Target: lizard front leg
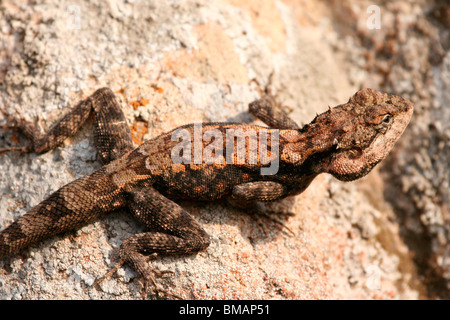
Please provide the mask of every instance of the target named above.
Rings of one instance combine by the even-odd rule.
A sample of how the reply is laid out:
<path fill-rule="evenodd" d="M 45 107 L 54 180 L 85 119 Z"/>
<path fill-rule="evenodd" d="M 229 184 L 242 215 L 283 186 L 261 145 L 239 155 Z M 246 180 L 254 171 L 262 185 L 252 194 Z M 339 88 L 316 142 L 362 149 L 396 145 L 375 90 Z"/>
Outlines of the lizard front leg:
<path fill-rule="evenodd" d="M 285 186 L 277 182 L 269 181 L 258 181 L 254 182 L 250 182 L 237 185 L 233 187 L 232 194 L 232 199 L 240 201 L 275 201 L 283 198 L 287 196 L 287 191 Z"/>
<path fill-rule="evenodd" d="M 171 254 L 183 254 L 194 253 L 205 249 L 209 246 L 210 240 L 208 235 L 193 217 L 179 205 L 165 197 L 153 188 L 148 188 L 135 189 L 129 193 L 130 197 L 129 209 L 136 219 L 145 224 L 151 231 L 134 235 L 126 239 L 118 250 L 119 260 L 112 270 L 103 277 L 99 279 L 97 283 L 112 275 L 124 263 L 128 263 L 142 276 L 144 283 L 144 292 L 147 292 L 149 283 L 157 293 L 163 293 L 178 298 L 177 296 L 168 292 L 158 288 L 155 281 L 154 275 L 160 275 L 167 272 L 161 272 L 150 268 L 147 262 L 145 255 Z"/>
<path fill-rule="evenodd" d="M 260 99 L 255 101 L 249 104 L 249 112 L 256 117 L 265 123 L 271 128 L 276 129 L 300 129 L 296 122 L 290 118 L 287 114 L 277 107 L 277 103 L 275 100 L 275 98 L 269 95 L 265 95 Z"/>

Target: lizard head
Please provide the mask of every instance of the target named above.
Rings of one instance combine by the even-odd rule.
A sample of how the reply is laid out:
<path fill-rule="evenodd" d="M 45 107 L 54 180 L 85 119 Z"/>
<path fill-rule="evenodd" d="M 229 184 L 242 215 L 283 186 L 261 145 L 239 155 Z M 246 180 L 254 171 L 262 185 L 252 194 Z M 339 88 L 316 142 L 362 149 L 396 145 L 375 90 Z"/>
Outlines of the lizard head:
<path fill-rule="evenodd" d="M 357 179 L 369 173 L 373 167 L 387 156 L 409 123 L 413 112 L 413 106 L 411 102 L 400 97 L 379 92 L 372 89 L 365 89 L 359 91 L 349 99 L 347 103 L 331 109 L 319 116 L 330 122 L 331 134 L 328 136 L 335 148 L 326 161 L 322 162 L 321 166 L 322 172 L 327 172 L 341 180 L 348 181 Z M 314 119 L 320 121 L 322 119 Z"/>

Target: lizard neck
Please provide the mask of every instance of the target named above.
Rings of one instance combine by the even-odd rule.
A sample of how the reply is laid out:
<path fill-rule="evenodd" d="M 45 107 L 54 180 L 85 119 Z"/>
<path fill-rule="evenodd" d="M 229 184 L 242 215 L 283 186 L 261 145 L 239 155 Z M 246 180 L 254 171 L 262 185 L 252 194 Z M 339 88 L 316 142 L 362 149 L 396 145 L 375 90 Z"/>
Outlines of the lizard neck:
<path fill-rule="evenodd" d="M 331 156 L 336 149 L 336 142 L 332 133 L 329 129 L 306 125 L 303 129 L 297 130 L 280 130 L 280 160 L 298 167 L 310 162 L 309 160 L 318 158 L 323 159 Z M 323 172 L 319 167 L 315 166 L 313 171 L 317 173 Z"/>

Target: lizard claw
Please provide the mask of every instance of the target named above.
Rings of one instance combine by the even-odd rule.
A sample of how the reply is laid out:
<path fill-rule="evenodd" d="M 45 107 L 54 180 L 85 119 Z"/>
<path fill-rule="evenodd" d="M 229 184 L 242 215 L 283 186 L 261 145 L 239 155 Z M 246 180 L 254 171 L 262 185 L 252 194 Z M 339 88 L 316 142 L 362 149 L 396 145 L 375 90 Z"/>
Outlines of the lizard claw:
<path fill-rule="evenodd" d="M 100 288 L 100 284 L 106 279 L 112 276 L 125 262 L 125 259 L 120 259 L 119 262 L 117 262 L 111 270 L 97 280 L 94 285 L 95 287 Z"/>
<path fill-rule="evenodd" d="M 28 148 L 26 147 L 10 147 L 6 148 L 0 148 L 0 154 L 5 152 L 12 151 L 17 151 L 25 153 L 28 152 Z"/>

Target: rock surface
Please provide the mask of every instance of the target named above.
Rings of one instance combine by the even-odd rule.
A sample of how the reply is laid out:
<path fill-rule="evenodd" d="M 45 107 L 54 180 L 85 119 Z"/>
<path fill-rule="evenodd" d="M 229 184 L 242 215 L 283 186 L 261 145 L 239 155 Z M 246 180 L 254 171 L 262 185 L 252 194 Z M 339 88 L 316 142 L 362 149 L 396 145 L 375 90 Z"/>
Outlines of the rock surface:
<path fill-rule="evenodd" d="M 450 6 L 444 1 L 379 2 L 359 1 L 224 0 L 220 1 L 72 1 L 68 3 L 50 1 L 3 1 L 0 5 L 0 107 L 38 121 L 44 128 L 50 125 L 71 105 L 103 86 L 111 87 L 122 104 L 137 143 L 180 125 L 196 121 L 254 121 L 246 112 L 247 104 L 259 96 L 259 90 L 273 73 L 272 90 L 300 124 L 307 123 L 328 107 L 345 102 L 358 88 L 367 87 L 395 93 L 413 101 L 416 112 L 395 153 L 362 181 L 345 184 L 325 175 L 318 177 L 305 193 L 269 206 L 296 213 L 285 221 L 295 236 L 271 228 L 266 236 L 252 218 L 222 203 L 183 203 L 211 235 L 212 243 L 206 251 L 194 255 L 156 259 L 150 262 L 157 268 L 172 270 L 176 275 L 158 281 L 161 286 L 186 298 L 205 299 L 397 299 L 448 298 L 450 287 L 449 235 L 450 81 Z M 49 239 L 0 262 L 0 299 L 142 299 L 140 284 L 132 268 L 124 267 L 98 289 L 93 283 L 112 267 L 117 249 L 125 238 L 144 229 L 124 212 L 118 212 L 69 234 Z M 59 187 L 100 167 L 95 154 L 91 121 L 81 132 L 58 148 L 43 155 L 9 153 L 0 156 L 0 229 L 4 228 Z M 25 142 L 21 135 L 0 131 L 0 147 Z"/>

